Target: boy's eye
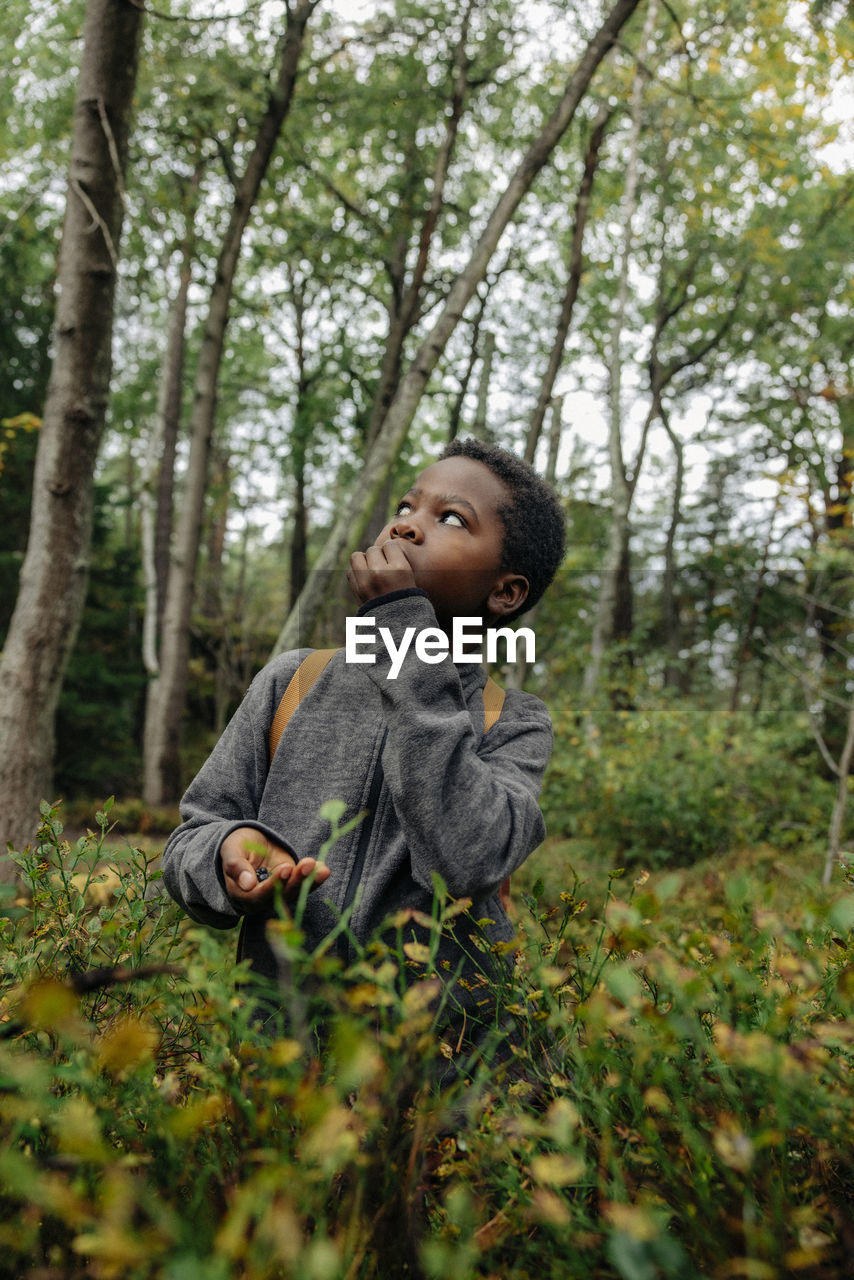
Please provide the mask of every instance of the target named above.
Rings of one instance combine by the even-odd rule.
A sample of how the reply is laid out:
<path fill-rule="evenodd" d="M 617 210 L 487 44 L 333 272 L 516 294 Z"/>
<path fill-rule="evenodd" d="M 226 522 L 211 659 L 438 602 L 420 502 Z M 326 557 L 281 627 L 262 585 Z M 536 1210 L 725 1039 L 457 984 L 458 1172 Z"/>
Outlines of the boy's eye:
<path fill-rule="evenodd" d="M 411 511 L 411 504 L 405 500 L 398 503 L 395 513 L 396 516 L 400 516 L 407 514 Z"/>
<path fill-rule="evenodd" d="M 456 527 L 466 528 L 466 522 L 459 512 L 452 510 L 448 510 L 442 514 L 441 518 L 443 522 L 452 524 Z"/>

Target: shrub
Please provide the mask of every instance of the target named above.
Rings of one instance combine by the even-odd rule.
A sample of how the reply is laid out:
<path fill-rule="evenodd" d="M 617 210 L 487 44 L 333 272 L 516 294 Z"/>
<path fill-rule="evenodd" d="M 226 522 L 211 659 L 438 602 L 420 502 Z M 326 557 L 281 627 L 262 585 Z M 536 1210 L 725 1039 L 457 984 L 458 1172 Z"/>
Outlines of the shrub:
<path fill-rule="evenodd" d="M 579 837 L 613 861 L 653 865 L 685 865 L 731 847 L 766 840 L 789 843 L 794 839 L 815 839 L 826 827 L 832 806 L 832 789 L 788 735 L 774 728 L 745 723 L 723 712 L 705 711 L 682 704 L 665 704 L 616 714 L 592 743 L 585 742 L 582 729 L 567 715 L 559 723 L 558 740 L 542 796 L 551 834 Z"/>
<path fill-rule="evenodd" d="M 734 884 L 721 930 L 669 933 L 662 921 L 674 881 L 610 881 L 606 902 L 593 911 L 575 882 L 548 908 L 535 885 L 511 981 L 496 991 L 498 1022 L 512 1022 L 514 1038 L 501 1066 L 458 1055 L 435 1034 L 431 946 L 406 943 L 407 919 L 396 920 L 397 947 L 375 940 L 346 971 L 329 955 L 305 955 L 296 924 L 283 919 L 271 927 L 290 980 L 274 997 L 287 1007 L 288 1027 L 259 1031 L 257 998 L 235 983 L 231 940 L 191 925 L 159 898 L 150 862 L 130 849 L 120 860 L 107 859 L 103 835 L 67 846 L 55 811 L 46 809 L 36 850 L 19 860 L 28 892 L 4 922 L 3 1039 L 0 1043 L 0 1237 L 4 1275 L 178 1280 L 188 1276 L 333 1280 L 402 1277 L 566 1277 L 841 1276 L 846 1262 L 845 1233 L 854 1180 L 850 1146 L 854 894 L 805 910 L 796 925 L 752 908 L 746 887 Z M 432 933 L 460 910 L 438 888 Z M 438 1084 L 438 1068 L 451 1057 L 458 1067 L 454 1079 Z"/>

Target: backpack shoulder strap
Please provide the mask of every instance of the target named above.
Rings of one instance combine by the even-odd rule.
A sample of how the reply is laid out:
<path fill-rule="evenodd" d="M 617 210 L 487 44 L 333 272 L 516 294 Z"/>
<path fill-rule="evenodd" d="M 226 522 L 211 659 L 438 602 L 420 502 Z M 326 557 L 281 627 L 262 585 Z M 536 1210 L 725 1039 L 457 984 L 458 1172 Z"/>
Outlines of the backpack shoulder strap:
<path fill-rule="evenodd" d="M 300 664 L 292 677 L 276 710 L 269 734 L 269 757 L 271 762 L 283 732 L 295 710 L 338 650 L 334 649 L 318 649 L 309 654 Z M 482 692 L 484 707 L 484 732 L 488 732 L 500 716 L 505 698 L 505 691 L 489 676 Z"/>
<path fill-rule="evenodd" d="M 500 717 L 505 699 L 505 691 L 489 676 L 482 691 L 484 706 L 484 733 L 488 732 Z"/>
<path fill-rule="evenodd" d="M 338 649 L 319 649 L 311 652 L 300 664 L 292 677 L 276 710 L 269 734 L 269 757 L 271 762 L 282 733 L 300 702 L 313 685 Z"/>

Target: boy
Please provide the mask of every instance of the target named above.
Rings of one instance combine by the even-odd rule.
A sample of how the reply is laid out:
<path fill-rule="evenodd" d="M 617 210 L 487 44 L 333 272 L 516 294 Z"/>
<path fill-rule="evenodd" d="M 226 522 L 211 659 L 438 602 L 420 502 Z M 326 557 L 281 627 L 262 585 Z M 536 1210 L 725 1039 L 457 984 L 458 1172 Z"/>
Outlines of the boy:
<path fill-rule="evenodd" d="M 163 855 L 164 882 L 169 892 L 195 920 L 225 928 L 242 921 L 240 952 L 261 973 L 276 977 L 276 960 L 265 937 L 265 920 L 273 911 L 275 885 L 292 902 L 307 877 L 315 881 L 300 924 L 309 950 L 329 936 L 345 913 L 354 938 L 364 943 L 390 914 L 409 907 L 430 915 L 436 870 L 454 897 L 472 898 L 472 905 L 441 938 L 438 971 L 446 974 L 448 1002 L 469 1028 L 487 1015 L 483 973 L 489 970 L 488 946 L 514 936 L 499 897 L 500 885 L 544 838 L 538 794 L 552 745 L 552 728 L 546 707 L 532 695 L 509 689 L 498 721 L 484 734 L 483 669 L 474 662 L 455 664 L 451 654 L 425 661 L 410 644 L 393 679 L 390 647 L 374 645 L 374 663 L 346 661 L 346 650 L 337 653 L 296 708 L 270 762 L 267 739 L 277 705 L 306 651 L 279 655 L 256 677 L 236 714 L 182 800 L 183 825 L 172 834 Z M 555 494 L 526 463 L 499 448 L 468 439 L 454 442 L 416 480 L 371 548 L 352 555 L 348 578 L 362 617 L 372 616 L 399 655 L 408 627 L 451 635 L 455 617 L 481 618 L 488 626 L 505 625 L 537 602 L 558 569 L 564 550 L 563 517 Z M 312 856 L 329 833 L 318 810 L 330 798 L 345 801 L 348 816 L 367 810 L 368 816 L 333 846 L 325 866 Z M 333 943 L 344 960 L 351 958 L 346 930 Z M 413 923 L 405 936 L 425 939 Z"/>

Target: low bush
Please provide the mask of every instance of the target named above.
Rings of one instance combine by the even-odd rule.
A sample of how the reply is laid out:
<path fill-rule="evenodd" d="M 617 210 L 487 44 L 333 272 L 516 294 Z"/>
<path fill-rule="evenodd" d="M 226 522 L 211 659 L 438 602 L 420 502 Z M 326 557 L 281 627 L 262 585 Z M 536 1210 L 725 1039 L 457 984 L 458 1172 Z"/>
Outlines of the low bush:
<path fill-rule="evenodd" d="M 107 859 L 104 832 L 68 846 L 56 812 L 46 807 L 39 840 L 20 863 L 24 889 L 3 920 L 0 1098 L 0 1272 L 22 1278 L 316 1280 L 607 1278 L 843 1277 L 850 1258 L 854 1037 L 854 893 L 804 907 L 796 922 L 753 908 L 747 883 L 731 885 L 726 913 L 714 931 L 667 928 L 667 904 L 677 878 L 611 877 L 603 903 L 590 904 L 577 880 L 548 905 L 538 883 L 527 897 L 511 981 L 496 991 L 496 1029 L 512 1024 L 512 1037 L 492 1063 L 444 1042 L 436 1030 L 431 946 L 408 942 L 406 915 L 396 921 L 398 946 L 375 942 L 347 970 L 329 954 L 305 955 L 295 921 L 270 925 L 287 982 L 271 995 L 285 1008 L 286 1026 L 260 1031 L 257 1002 L 232 959 L 234 939 L 192 925 L 159 896 L 152 864 L 138 851 Z M 438 890 L 433 932 L 460 910 Z"/>
<path fill-rule="evenodd" d="M 684 704 L 659 703 L 644 709 L 617 713 L 606 720 L 604 729 L 590 741 L 570 710 L 558 716 L 556 747 L 544 788 L 544 807 L 549 814 L 551 834 L 576 837 L 611 860 L 655 866 L 685 865 L 726 849 L 766 840 L 782 844 L 814 839 L 826 829 L 833 803 L 833 786 L 819 775 L 814 751 L 804 751 L 800 735 L 789 732 L 785 741 L 779 730 L 739 719 L 722 711 L 706 711 Z"/>
<path fill-rule="evenodd" d="M 179 805 L 155 806 L 147 805 L 140 797 L 126 796 L 114 800 L 111 806 L 109 816 L 112 831 L 135 836 L 167 836 L 180 822 Z M 99 805 L 87 797 L 77 797 L 62 801 L 62 810 L 66 827 L 73 827 L 82 829 L 97 828 L 98 824 L 95 818 Z"/>

